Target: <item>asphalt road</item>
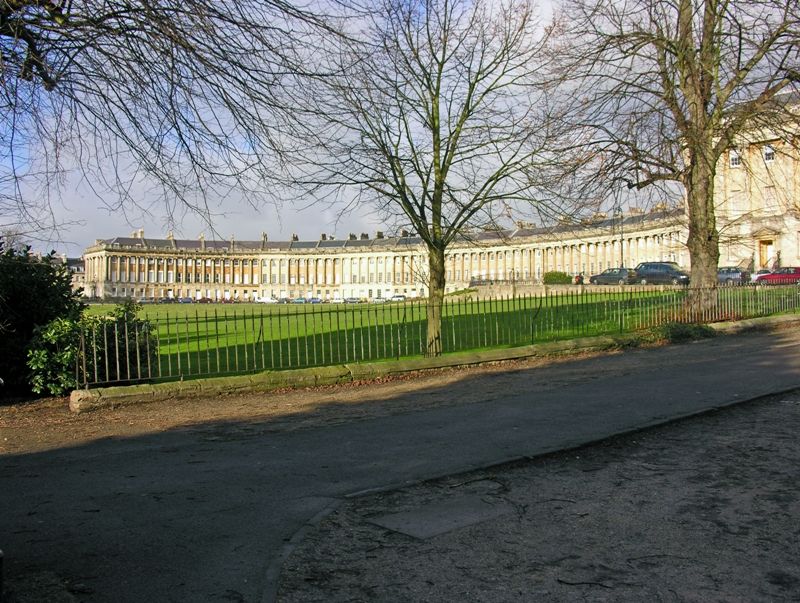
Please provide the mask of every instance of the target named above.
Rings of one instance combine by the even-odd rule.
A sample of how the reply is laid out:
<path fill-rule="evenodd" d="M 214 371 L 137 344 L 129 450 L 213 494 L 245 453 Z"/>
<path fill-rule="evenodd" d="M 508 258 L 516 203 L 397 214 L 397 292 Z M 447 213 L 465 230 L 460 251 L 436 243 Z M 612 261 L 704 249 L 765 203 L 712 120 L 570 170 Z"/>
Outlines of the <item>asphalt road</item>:
<path fill-rule="evenodd" d="M 573 446 L 743 400 L 800 387 L 800 332 L 787 328 L 780 332 L 721 337 L 696 343 L 644 350 L 492 375 L 468 376 L 445 391 L 415 391 L 407 397 L 448 396 L 458 403 L 314 428 L 286 430 L 266 422 L 222 423 L 127 439 L 115 439 L 34 454 L 0 456 L 0 540 L 8 573 L 46 569 L 79 585 L 79 601 L 271 601 L 280 562 L 289 542 L 307 522 L 348 494 L 398 485 Z M 374 394 L 365 386 L 363 404 L 367 410 Z"/>

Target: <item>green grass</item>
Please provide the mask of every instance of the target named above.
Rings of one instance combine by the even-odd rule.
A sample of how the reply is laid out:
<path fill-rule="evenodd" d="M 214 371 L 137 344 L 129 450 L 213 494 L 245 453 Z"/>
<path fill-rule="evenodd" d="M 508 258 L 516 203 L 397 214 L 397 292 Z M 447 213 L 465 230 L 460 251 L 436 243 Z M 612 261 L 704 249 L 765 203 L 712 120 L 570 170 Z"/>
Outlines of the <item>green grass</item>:
<path fill-rule="evenodd" d="M 138 316 L 150 320 L 158 340 L 158 365 L 144 367 L 141 377 L 154 379 L 242 373 L 271 369 L 282 369 L 418 356 L 424 353 L 426 334 L 426 309 L 424 299 L 402 303 L 338 305 L 282 304 L 145 305 Z M 624 292 L 596 292 L 532 298 L 481 300 L 447 298 L 443 309 L 442 344 L 444 352 L 514 346 L 580 337 L 636 331 L 667 323 L 682 322 L 687 290 L 647 291 L 632 288 Z M 795 310 L 800 302 L 798 287 L 747 288 L 718 289 L 718 319 L 733 319 Z M 98 305 L 87 310 L 93 314 L 108 314 L 113 305 Z"/>

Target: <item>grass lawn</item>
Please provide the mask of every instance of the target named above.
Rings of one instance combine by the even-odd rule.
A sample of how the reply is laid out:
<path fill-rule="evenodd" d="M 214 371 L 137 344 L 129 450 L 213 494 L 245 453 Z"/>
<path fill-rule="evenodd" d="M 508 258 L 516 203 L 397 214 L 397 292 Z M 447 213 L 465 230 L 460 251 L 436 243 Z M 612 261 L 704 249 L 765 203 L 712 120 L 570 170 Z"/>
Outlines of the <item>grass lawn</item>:
<path fill-rule="evenodd" d="M 425 300 L 398 303 L 370 304 L 145 304 L 139 316 L 150 321 L 156 333 L 158 361 L 136 371 L 143 378 L 167 378 L 225 374 L 417 356 L 424 353 L 426 337 Z M 444 353 L 474 349 L 522 345 L 577 337 L 633 331 L 679 319 L 687 292 L 683 290 L 644 290 L 636 287 L 615 293 L 598 288 L 577 294 L 486 300 L 447 298 L 442 314 L 442 344 Z M 769 314 L 796 308 L 798 289 L 734 287 L 718 289 L 719 319 Z M 113 305 L 91 305 L 89 314 L 108 314 Z"/>

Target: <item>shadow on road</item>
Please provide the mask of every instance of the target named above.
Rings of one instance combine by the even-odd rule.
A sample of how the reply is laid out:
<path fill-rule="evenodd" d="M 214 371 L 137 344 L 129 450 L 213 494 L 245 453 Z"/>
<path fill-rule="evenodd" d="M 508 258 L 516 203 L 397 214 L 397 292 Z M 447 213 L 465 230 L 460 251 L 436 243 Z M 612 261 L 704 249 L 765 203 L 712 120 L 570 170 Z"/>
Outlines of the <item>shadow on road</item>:
<path fill-rule="evenodd" d="M 259 600 L 265 589 L 265 571 L 294 533 L 312 517 L 350 493 L 405 484 L 570 447 L 735 402 L 800 386 L 799 334 L 789 332 L 723 337 L 707 341 L 529 367 L 523 363 L 482 371 L 448 371 L 422 376 L 418 382 L 396 382 L 267 394 L 246 400 L 244 418 L 227 416 L 223 405 L 242 404 L 233 398 L 155 405 L 54 418 L 51 428 L 63 430 L 62 446 L 39 452 L 3 455 L 0 470 L 0 546 L 6 553 L 7 574 L 51 570 L 77 588 L 81 601 L 189 600 Z M 136 419 L 135 431 L 147 431 L 147 414 L 173 412 L 174 422 L 165 432 L 129 434 L 107 426 Z M 70 429 L 81 430 L 91 441 L 70 446 Z M 15 438 L 15 430 L 3 427 L 2 438 Z M 194 422 L 198 407 L 207 420 Z"/>

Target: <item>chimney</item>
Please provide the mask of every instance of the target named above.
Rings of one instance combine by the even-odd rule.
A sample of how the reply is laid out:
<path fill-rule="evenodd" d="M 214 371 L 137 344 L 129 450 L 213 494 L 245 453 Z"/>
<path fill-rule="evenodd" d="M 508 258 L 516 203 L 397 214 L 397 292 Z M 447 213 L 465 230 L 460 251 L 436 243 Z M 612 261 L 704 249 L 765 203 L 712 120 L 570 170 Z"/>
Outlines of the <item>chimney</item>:
<path fill-rule="evenodd" d="M 355 234 L 354 233 L 350 233 L 348 237 L 349 240 L 357 240 L 357 238 Z"/>
<path fill-rule="evenodd" d="M 323 232 L 320 236 L 320 240 L 322 241 L 326 241 L 327 239 L 327 235 L 324 233 Z"/>
<path fill-rule="evenodd" d="M 409 236 L 409 232 L 406 230 L 401 230 L 401 237 L 405 238 Z"/>
<path fill-rule="evenodd" d="M 360 239 L 363 240 L 368 240 L 369 238 L 368 234 L 366 233 L 361 233 Z"/>
<path fill-rule="evenodd" d="M 144 230 L 142 227 L 138 232 L 138 237 L 141 239 L 145 238 L 144 237 Z"/>
<path fill-rule="evenodd" d="M 375 239 L 382 239 L 384 238 L 384 234 L 382 231 L 378 231 L 377 230 Z"/>
<path fill-rule="evenodd" d="M 299 239 L 298 235 L 293 233 L 291 237 L 291 239 L 294 243 L 295 242 L 299 241 Z"/>
<path fill-rule="evenodd" d="M 201 250 L 205 250 L 205 240 L 204 233 L 201 233 L 199 236 L 200 248 Z"/>

